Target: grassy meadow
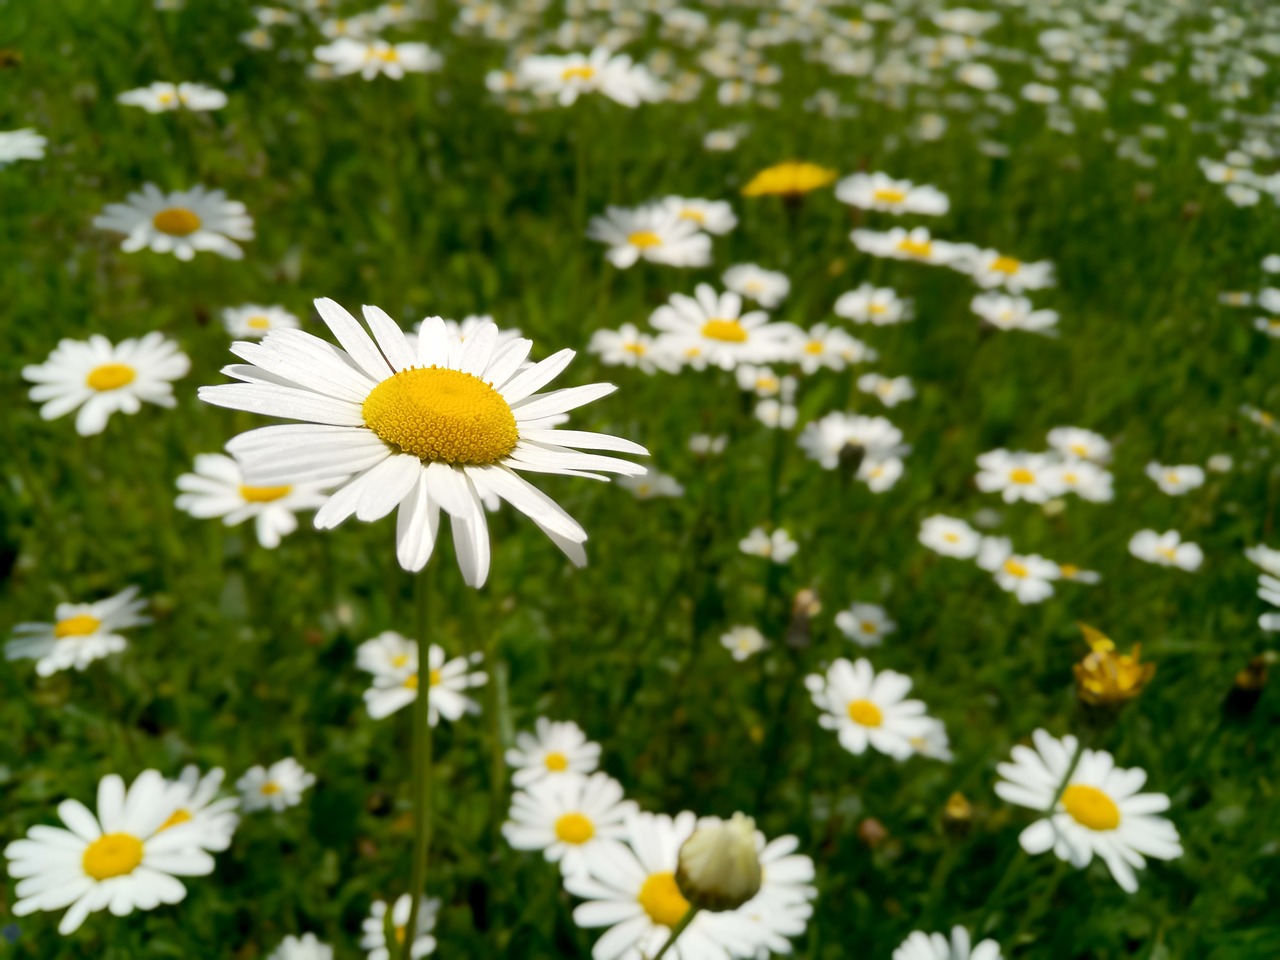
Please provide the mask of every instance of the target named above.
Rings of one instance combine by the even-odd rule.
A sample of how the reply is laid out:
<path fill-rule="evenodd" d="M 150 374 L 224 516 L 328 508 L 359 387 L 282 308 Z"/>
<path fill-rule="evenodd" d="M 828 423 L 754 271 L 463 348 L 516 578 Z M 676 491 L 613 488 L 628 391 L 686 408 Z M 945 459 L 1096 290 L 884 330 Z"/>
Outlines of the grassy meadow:
<path fill-rule="evenodd" d="M 48 140 L 42 158 L 0 163 L 3 443 L 0 513 L 0 626 L 54 621 L 57 604 L 99 601 L 136 584 L 152 623 L 128 628 L 126 650 L 44 677 L 24 658 L 5 662 L 0 697 L 0 843 L 21 839 L 73 797 L 92 809 L 102 777 L 224 768 L 227 796 L 248 768 L 294 756 L 316 781 L 285 811 L 245 811 L 211 875 L 184 877 L 185 900 L 118 918 L 104 909 L 63 935 L 55 911 L 15 915 L 16 878 L 0 897 L 0 958 L 274 957 L 284 938 L 311 932 L 340 959 L 357 956 L 370 904 L 408 891 L 415 852 L 415 708 L 371 719 L 355 648 L 385 630 L 484 658 L 476 711 L 434 727 L 425 894 L 440 901 L 433 932 L 438 957 L 589 958 L 601 931 L 578 924 L 558 866 L 504 838 L 514 788 L 505 754 L 540 716 L 579 724 L 628 799 L 652 814 L 750 815 L 767 838 L 793 834 L 814 867 L 812 913 L 787 943 L 797 958 L 891 957 L 912 931 L 967 930 L 1014 958 L 1246 960 L 1280 956 L 1280 709 L 1273 688 L 1240 692 L 1238 674 L 1274 647 L 1246 547 L 1280 544 L 1278 439 L 1265 412 L 1280 407 L 1276 349 L 1255 298 L 1279 281 L 1262 263 L 1280 250 L 1276 11 L 1259 4 L 976 2 L 995 22 L 979 31 L 939 27 L 940 2 L 688 3 L 706 23 L 686 28 L 670 3 L 470 4 L 425 0 L 376 32 L 394 42 L 425 42 L 443 58 L 438 70 L 370 80 L 315 70 L 327 23 L 372 6 L 279 1 L 295 21 L 259 27 L 253 6 L 226 0 L 0 3 L 0 131 L 30 128 Z M 282 305 L 312 335 L 335 342 L 311 303 L 377 304 L 407 331 L 423 317 L 484 315 L 532 340 L 532 359 L 579 351 L 554 387 L 611 381 L 619 390 L 573 412 L 571 425 L 644 444 L 644 463 L 679 482 L 680 495 L 642 498 L 624 484 L 524 473 L 587 530 L 588 565 L 578 570 L 510 504 L 488 515 L 492 568 L 482 589 L 467 586 L 446 524 L 422 573 L 400 569 L 393 518 L 314 530 L 310 510 L 274 550 L 259 543 L 252 525 L 195 518 L 175 505 L 177 478 L 239 433 L 279 421 L 197 399 L 235 359 L 222 311 L 244 304 Z M 771 323 L 842 326 L 879 357 L 809 374 L 780 359 L 771 368 L 796 377 L 794 426 L 769 427 L 729 369 L 657 371 L 607 364 L 587 347 L 596 331 L 648 325 L 654 309 L 745 262 L 787 275 L 791 292 L 768 312 Z M 1019 849 L 1019 834 L 1038 814 L 996 796 L 997 767 L 1037 729 L 1078 736 L 1166 796 L 1183 855 L 1149 862 L 1127 894 L 1097 861 L 1085 869 Z M 135 338 L 159 330 L 191 360 L 170 408 L 147 403 L 83 437 L 69 416 L 44 420 L 24 373 L 64 340 Z M 804 678 L 858 657 L 912 679 L 911 691 L 946 728 L 951 759 L 850 752 L 820 720 Z M 961 270 L 867 254 L 849 233 L 900 227 L 1054 266 L 1054 284 L 1024 295 L 1060 316 L 1052 336 L 984 324 L 969 305 L 981 289 Z M 243 203 L 254 224 L 241 258 L 121 251 L 122 237 L 93 219 L 149 182 L 166 192 L 202 185 Z M 672 196 L 728 201 L 737 220 L 701 265 L 611 264 L 587 231 L 593 217 Z M 1010 502 L 975 485 L 976 459 L 990 450 L 1045 451 L 1047 431 L 1071 424 L 1110 441 L 1114 497 Z M 633 108 L 591 91 L 570 105 L 486 78 L 531 56 L 590 50 L 600 43 L 645 64 L 666 92 Z M 1096 585 L 1057 579 L 1044 602 L 1022 603 L 976 563 L 942 556 L 920 543 L 921 521 L 942 513 L 1016 549 L 1101 575 Z M 742 195 L 758 172 L 788 160 L 935 185 L 951 202 L 940 216 L 896 215 L 840 202 L 831 183 L 800 195 Z M 825 470 L 798 443 L 807 425 L 833 412 L 887 417 L 903 434 L 902 477 L 880 493 L 853 476 L 860 449 Z M 1104 717 L 1080 704 L 1072 667 L 1088 653 L 1082 621 L 1157 666 L 1141 693 Z M 155 81 L 198 81 L 226 94 L 224 108 L 149 113 L 116 98 Z M 869 282 L 914 303 L 910 322 L 860 325 L 832 311 L 838 297 Z M 1128 546 L 1142 529 L 1177 531 L 1204 551 L 1196 570 L 1143 562 Z M 851 643 L 834 618 L 852 603 L 878 604 L 897 625 L 877 647 Z M 787 530 L 799 548 L 786 564 L 745 553 L 739 543 L 756 527 Z M 857 385 L 866 372 L 909 377 L 916 395 L 889 409 Z M 1149 463 L 1204 467 L 1202 484 L 1169 496 L 1145 472 Z M 755 626 L 768 646 L 739 662 L 719 641 L 733 626 Z M 956 79 L 964 63 L 987 62 L 1000 76 L 993 92 Z M 1204 160 L 1231 168 L 1257 202 L 1206 175 Z M 696 434 L 727 438 L 720 454 L 690 449 Z M 732 149 L 708 149 L 712 131 L 740 132 Z M 667 957 L 717 960 L 678 941 Z M 1097 91 L 1099 110 L 1072 99 L 1078 85 Z M 1027 83 L 1054 88 L 1060 102 L 1039 103 Z M 730 97 L 728 69 L 751 87 Z"/>

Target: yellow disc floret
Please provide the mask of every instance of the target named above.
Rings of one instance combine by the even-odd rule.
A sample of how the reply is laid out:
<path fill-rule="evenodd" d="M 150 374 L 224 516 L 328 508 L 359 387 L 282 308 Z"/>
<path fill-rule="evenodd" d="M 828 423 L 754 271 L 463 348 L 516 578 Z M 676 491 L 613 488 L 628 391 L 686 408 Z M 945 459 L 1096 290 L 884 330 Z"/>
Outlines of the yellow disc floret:
<path fill-rule="evenodd" d="M 737 319 L 722 319 L 714 318 L 705 322 L 701 328 L 701 333 L 703 337 L 724 342 L 740 343 L 748 341 L 748 332 Z"/>
<path fill-rule="evenodd" d="M 95 880 L 100 881 L 132 873 L 142 862 L 144 853 L 144 846 L 141 840 L 129 833 L 110 833 L 99 837 L 87 846 L 82 857 L 82 868 L 87 875 Z"/>
<path fill-rule="evenodd" d="M 551 751 L 546 754 L 544 758 L 544 764 L 549 771 L 558 772 L 562 772 L 568 769 L 569 763 L 568 759 L 563 752 L 555 751 Z"/>
<path fill-rule="evenodd" d="M 374 388 L 362 404 L 362 415 L 366 425 L 384 441 L 427 462 L 437 461 L 452 464 L 490 464 L 502 459 L 514 449 L 519 438 L 515 417 L 508 403 L 491 385 L 468 373 L 434 366 L 429 368 L 410 368 L 397 373 Z"/>
<path fill-rule="evenodd" d="M 883 722 L 883 714 L 879 707 L 871 701 L 864 699 L 850 701 L 847 708 L 848 715 L 852 721 L 862 726 L 875 728 L 881 726 Z"/>
<path fill-rule="evenodd" d="M 591 820 L 579 812 L 570 812 L 561 816 L 556 820 L 554 828 L 558 839 L 566 843 L 577 845 L 585 843 L 593 838 L 595 834 L 594 826 Z"/>
<path fill-rule="evenodd" d="M 689 908 L 689 904 L 677 885 L 673 872 L 659 872 L 649 875 L 642 885 L 638 895 L 638 901 L 651 920 L 656 924 L 673 928 L 685 915 Z"/>
<path fill-rule="evenodd" d="M 198 214 L 186 208 L 178 207 L 173 207 L 161 211 L 154 215 L 153 222 L 155 229 L 163 233 L 174 236 L 188 236 L 201 228 L 202 221 Z"/>
<path fill-rule="evenodd" d="M 54 634 L 57 639 L 72 637 L 88 636 L 96 632 L 102 624 L 100 620 L 88 614 L 80 614 L 57 622 L 54 627 Z"/>
<path fill-rule="evenodd" d="M 241 496 L 246 502 L 255 503 L 273 502 L 286 496 L 294 489 L 289 485 L 259 487 L 261 486 L 240 485 L 239 490 Z"/>
<path fill-rule="evenodd" d="M 136 377 L 136 372 L 132 366 L 120 363 L 108 363 L 97 366 L 86 376 L 86 385 L 99 392 L 114 390 L 132 383 Z"/>
<path fill-rule="evenodd" d="M 1074 784 L 1067 787 L 1063 792 L 1061 801 L 1066 812 L 1081 825 L 1096 831 L 1114 830 L 1119 826 L 1121 819 L 1119 808 L 1111 798 L 1103 791 L 1087 785 Z"/>

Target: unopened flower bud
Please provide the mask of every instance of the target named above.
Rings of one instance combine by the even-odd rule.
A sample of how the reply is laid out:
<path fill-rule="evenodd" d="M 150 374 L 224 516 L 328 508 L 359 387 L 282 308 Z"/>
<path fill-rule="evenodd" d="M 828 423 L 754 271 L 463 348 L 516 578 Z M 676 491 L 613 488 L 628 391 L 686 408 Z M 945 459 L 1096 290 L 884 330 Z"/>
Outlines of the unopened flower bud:
<path fill-rule="evenodd" d="M 715 911 L 733 910 L 750 900 L 760 889 L 762 874 L 757 851 L 754 819 L 736 812 L 728 821 L 713 817 L 705 818 L 679 850 L 676 880 L 681 892 L 693 908 Z"/>
<path fill-rule="evenodd" d="M 1245 667 L 1236 674 L 1233 684 L 1223 705 L 1224 712 L 1230 717 L 1238 719 L 1246 717 L 1252 713 L 1267 683 L 1270 665 L 1276 658 L 1274 654 L 1266 653 L 1252 658 Z"/>
<path fill-rule="evenodd" d="M 879 820 L 874 818 L 866 818 L 859 823 L 856 833 L 859 839 L 871 849 L 876 849 L 884 844 L 889 838 L 889 832 Z"/>
<path fill-rule="evenodd" d="M 961 792 L 954 792 L 947 800 L 943 809 L 942 820 L 944 829 L 950 836 L 959 837 L 967 835 L 971 826 L 973 817 L 973 806 Z"/>

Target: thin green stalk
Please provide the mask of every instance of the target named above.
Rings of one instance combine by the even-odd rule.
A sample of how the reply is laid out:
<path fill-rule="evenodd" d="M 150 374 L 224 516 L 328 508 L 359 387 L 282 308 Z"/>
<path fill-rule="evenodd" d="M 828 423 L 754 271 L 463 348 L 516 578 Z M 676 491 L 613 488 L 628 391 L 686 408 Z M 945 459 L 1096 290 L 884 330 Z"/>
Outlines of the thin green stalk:
<path fill-rule="evenodd" d="M 698 908 L 691 906 L 675 927 L 671 929 L 669 936 L 663 946 L 654 956 L 651 960 L 660 960 L 674 944 L 678 938 L 689 925 L 698 912 Z"/>
<path fill-rule="evenodd" d="M 429 571 L 423 571 L 417 578 L 418 697 L 414 700 L 412 746 L 412 779 L 414 840 L 410 883 L 411 907 L 404 940 L 400 954 L 402 960 L 410 960 L 426 878 L 430 833 L 430 813 L 432 778 L 433 742 L 428 705 L 430 683 L 427 673 L 429 669 L 430 585 Z"/>

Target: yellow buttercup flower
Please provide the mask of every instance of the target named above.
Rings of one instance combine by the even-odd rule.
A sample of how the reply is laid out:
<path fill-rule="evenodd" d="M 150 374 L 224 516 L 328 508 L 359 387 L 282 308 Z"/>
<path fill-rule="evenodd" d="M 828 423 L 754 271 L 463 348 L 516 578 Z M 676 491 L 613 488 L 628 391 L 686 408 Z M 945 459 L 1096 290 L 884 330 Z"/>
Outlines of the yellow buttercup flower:
<path fill-rule="evenodd" d="M 837 171 L 806 162 L 789 161 L 765 169 L 756 174 L 742 190 L 742 195 L 749 197 L 769 195 L 798 196 L 829 185 L 835 181 L 838 175 Z"/>
<path fill-rule="evenodd" d="M 1113 641 L 1095 628 L 1084 624 L 1078 624 L 1092 651 L 1073 667 L 1077 683 L 1077 696 L 1083 703 L 1093 706 L 1105 706 L 1120 705 L 1139 696 L 1156 671 L 1154 663 L 1140 663 L 1140 644 L 1135 644 L 1130 654 L 1118 654 Z"/>

